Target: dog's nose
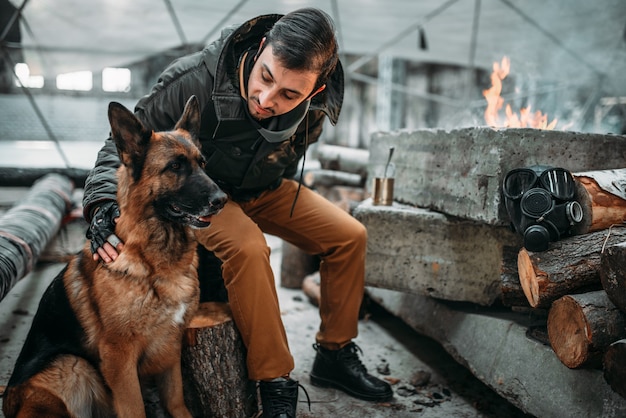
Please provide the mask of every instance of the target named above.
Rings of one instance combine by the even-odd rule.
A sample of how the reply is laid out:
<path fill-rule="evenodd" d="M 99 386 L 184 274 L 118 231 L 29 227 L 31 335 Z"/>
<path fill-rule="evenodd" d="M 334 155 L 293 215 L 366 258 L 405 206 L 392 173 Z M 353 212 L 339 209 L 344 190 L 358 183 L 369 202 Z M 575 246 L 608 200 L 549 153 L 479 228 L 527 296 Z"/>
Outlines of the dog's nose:
<path fill-rule="evenodd" d="M 210 207 L 219 209 L 223 208 L 227 200 L 227 196 L 226 195 L 221 189 L 216 189 L 218 190 L 214 193 L 213 193 L 209 202 Z"/>

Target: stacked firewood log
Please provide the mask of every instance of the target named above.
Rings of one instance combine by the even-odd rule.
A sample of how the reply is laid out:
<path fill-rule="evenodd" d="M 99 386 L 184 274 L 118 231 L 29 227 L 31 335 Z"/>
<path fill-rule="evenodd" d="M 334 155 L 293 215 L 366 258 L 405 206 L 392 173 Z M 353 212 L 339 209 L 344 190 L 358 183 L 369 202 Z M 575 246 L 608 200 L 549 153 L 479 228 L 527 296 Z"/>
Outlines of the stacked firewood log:
<path fill-rule="evenodd" d="M 547 310 L 547 333 L 550 345 L 561 362 L 571 369 L 589 367 L 602 368 L 605 379 L 614 391 L 626 398 L 626 227 L 626 199 L 623 186 L 626 182 L 626 170 L 609 170 L 574 174 L 577 184 L 577 199 L 583 207 L 584 219 L 572 235 L 551 244 L 548 250 L 541 252 L 532 252 L 522 247 L 518 252 L 516 266 L 504 265 L 502 279 L 503 304 L 510 306 L 529 306 L 533 308 Z M 520 282 L 516 283 L 514 276 L 515 267 Z M 520 291 L 525 297 L 524 301 L 520 296 Z"/>

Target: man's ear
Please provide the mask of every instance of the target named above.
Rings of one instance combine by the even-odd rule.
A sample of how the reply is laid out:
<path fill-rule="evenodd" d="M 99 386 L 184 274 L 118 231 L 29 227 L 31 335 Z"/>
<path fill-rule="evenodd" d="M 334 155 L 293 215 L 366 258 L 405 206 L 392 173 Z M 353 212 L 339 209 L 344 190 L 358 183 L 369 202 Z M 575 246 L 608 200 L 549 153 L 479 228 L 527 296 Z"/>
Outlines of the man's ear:
<path fill-rule="evenodd" d="M 260 40 L 259 48 L 256 54 L 255 53 L 254 61 L 256 61 L 256 60 L 263 50 L 266 41 L 266 37 L 263 37 L 261 41 Z"/>
<path fill-rule="evenodd" d="M 308 96 L 307 100 L 311 99 L 313 97 L 324 90 L 325 90 L 326 86 L 326 84 L 324 84 L 321 86 L 316 90 Z"/>

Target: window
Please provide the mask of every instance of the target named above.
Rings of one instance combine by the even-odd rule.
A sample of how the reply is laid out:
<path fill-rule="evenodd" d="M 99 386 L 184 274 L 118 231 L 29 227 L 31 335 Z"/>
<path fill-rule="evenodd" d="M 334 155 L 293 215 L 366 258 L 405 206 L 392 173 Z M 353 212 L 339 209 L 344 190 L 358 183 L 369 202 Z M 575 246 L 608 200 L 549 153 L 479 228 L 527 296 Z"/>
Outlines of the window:
<path fill-rule="evenodd" d="M 15 65 L 15 73 L 17 77 L 15 81 L 15 85 L 19 87 L 22 86 L 29 88 L 42 88 L 44 84 L 44 79 L 42 75 L 34 76 L 30 74 L 30 70 L 27 64 L 23 63 L 19 63 Z"/>
<path fill-rule="evenodd" d="M 109 92 L 127 92 L 130 90 L 131 82 L 131 71 L 126 68 L 113 68 L 109 67 L 102 70 L 102 90 Z"/>
<path fill-rule="evenodd" d="M 92 90 L 93 84 L 93 79 L 91 71 L 80 71 L 76 72 L 62 74 L 59 74 L 56 79 L 56 84 L 58 89 L 65 90 L 73 90 L 88 91 Z"/>

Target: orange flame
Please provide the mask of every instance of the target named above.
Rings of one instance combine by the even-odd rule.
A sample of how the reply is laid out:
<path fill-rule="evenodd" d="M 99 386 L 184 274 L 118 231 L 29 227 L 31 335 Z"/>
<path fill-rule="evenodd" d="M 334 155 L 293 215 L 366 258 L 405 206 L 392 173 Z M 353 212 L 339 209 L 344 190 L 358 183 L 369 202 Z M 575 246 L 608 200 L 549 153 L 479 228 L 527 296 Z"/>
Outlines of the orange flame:
<path fill-rule="evenodd" d="M 555 128 L 557 122 L 556 118 L 548 124 L 548 116 L 540 111 L 531 112 L 530 107 L 522 108 L 518 114 L 512 111 L 510 104 L 506 104 L 504 121 L 499 114 L 504 104 L 504 100 L 501 96 L 502 88 L 502 81 L 508 76 L 510 69 L 510 62 L 509 58 L 505 56 L 500 63 L 494 62 L 491 77 L 492 86 L 488 89 L 483 91 L 483 95 L 488 103 L 484 114 L 486 123 L 490 126 L 499 127 L 524 128 L 526 127 L 540 129 L 546 129 L 551 130 Z"/>

